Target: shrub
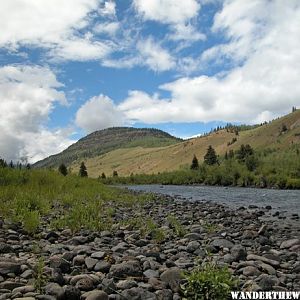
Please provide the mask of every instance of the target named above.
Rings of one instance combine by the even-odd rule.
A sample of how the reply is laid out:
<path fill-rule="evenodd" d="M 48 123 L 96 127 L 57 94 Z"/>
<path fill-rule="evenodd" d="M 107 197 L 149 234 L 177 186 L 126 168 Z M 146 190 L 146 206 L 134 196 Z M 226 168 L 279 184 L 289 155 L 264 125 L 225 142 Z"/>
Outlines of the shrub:
<path fill-rule="evenodd" d="M 88 177 L 88 174 L 87 169 L 83 161 L 80 166 L 79 172 L 79 176 L 82 177 Z"/>
<path fill-rule="evenodd" d="M 291 189 L 300 189 L 300 179 L 293 178 L 289 178 L 286 183 L 286 188 Z"/>
<path fill-rule="evenodd" d="M 23 222 L 24 229 L 29 233 L 32 234 L 36 232 L 39 226 L 40 222 L 40 217 L 39 212 L 34 210 L 35 211 L 28 211 L 24 213 Z"/>
<path fill-rule="evenodd" d="M 212 262 L 208 262 L 192 271 L 190 274 L 185 275 L 187 281 L 182 287 L 184 295 L 187 299 L 202 300 L 223 300 L 228 298 L 229 293 L 233 290 L 237 283 L 227 267 L 221 267 Z"/>
<path fill-rule="evenodd" d="M 167 221 L 169 222 L 170 226 L 173 230 L 173 231 L 177 236 L 182 237 L 186 234 L 186 230 L 185 229 L 181 224 L 176 218 L 176 217 L 170 215 L 170 216 L 167 217 Z"/>
<path fill-rule="evenodd" d="M 61 163 L 58 169 L 59 173 L 60 173 L 64 176 L 66 176 L 68 173 L 67 166 L 66 168 L 65 164 L 62 163 L 62 165 Z"/>
<path fill-rule="evenodd" d="M 40 257 L 36 266 L 35 265 L 34 281 L 34 285 L 37 291 L 41 293 L 42 292 L 44 287 L 47 283 L 48 282 L 48 278 L 44 271 L 45 271 L 45 265 L 44 258 L 42 257 Z"/>
<path fill-rule="evenodd" d="M 190 167 L 191 170 L 198 170 L 199 168 L 199 163 L 197 158 L 195 154 L 192 160 L 192 163 Z"/>

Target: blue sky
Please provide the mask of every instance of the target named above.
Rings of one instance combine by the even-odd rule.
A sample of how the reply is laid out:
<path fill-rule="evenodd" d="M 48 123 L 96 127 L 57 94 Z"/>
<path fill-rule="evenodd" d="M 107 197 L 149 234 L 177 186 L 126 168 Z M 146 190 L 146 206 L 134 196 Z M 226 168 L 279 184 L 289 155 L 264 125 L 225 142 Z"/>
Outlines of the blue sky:
<path fill-rule="evenodd" d="M 299 106 L 300 94 L 299 84 L 300 74 L 300 3 L 296 0 L 287 1 L 249 0 L 150 0 L 12 0 L 0 2 L 0 156 L 9 159 L 26 158 L 32 162 L 62 150 L 79 138 L 93 131 L 113 126 L 157 127 L 179 137 L 188 137 L 205 132 L 216 126 L 227 122 L 246 123 L 258 123 L 288 113 L 292 106 Z"/>

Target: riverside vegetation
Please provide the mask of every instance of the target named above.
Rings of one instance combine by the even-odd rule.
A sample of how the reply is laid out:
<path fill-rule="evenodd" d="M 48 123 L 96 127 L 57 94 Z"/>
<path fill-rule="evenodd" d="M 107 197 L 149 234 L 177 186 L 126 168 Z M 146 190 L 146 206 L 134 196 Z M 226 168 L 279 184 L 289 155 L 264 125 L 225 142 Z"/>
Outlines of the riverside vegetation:
<path fill-rule="evenodd" d="M 209 145 L 207 152 L 204 157 L 204 162 L 200 164 L 196 156 L 192 159 L 190 168 L 187 167 L 180 170 L 155 174 L 132 174 L 126 177 L 116 176 L 109 177 L 103 176 L 98 178 L 104 183 L 111 184 L 172 184 L 176 185 L 189 184 L 199 184 L 229 186 L 240 186 L 244 187 L 253 186 L 265 188 L 266 187 L 274 187 L 282 189 L 300 189 L 300 151 L 298 145 L 294 145 L 284 152 L 279 152 L 274 149 L 254 150 L 249 144 L 245 145 L 242 144 L 236 151 L 231 150 L 222 157 L 217 156 L 214 149 Z"/>
<path fill-rule="evenodd" d="M 91 300 L 100 299 L 173 300 L 185 299 L 222 300 L 230 290 L 296 290 L 300 288 L 299 277 L 300 271 L 299 256 L 300 242 L 296 224 L 282 224 L 281 216 L 275 213 L 272 220 L 260 218 L 270 213 L 269 207 L 263 208 L 251 207 L 232 210 L 219 204 L 207 202 L 191 202 L 157 195 L 133 193 L 103 185 L 94 179 L 71 175 L 65 176 L 54 171 L 42 170 L 20 170 L 3 167 L 0 171 L 0 299 L 52 300 L 57 299 L 71 300 L 84 299 Z M 294 215 L 295 222 L 300 218 Z"/>
<path fill-rule="evenodd" d="M 194 154 L 201 164 L 210 144 L 217 154 L 221 168 L 208 168 L 208 174 L 215 169 L 217 175 L 225 167 L 233 179 L 227 178 L 225 184 L 236 179 L 233 176 L 236 170 L 240 176 L 237 185 L 251 185 L 252 177 L 255 185 L 259 185 L 260 180 L 266 178 L 270 186 L 280 185 L 280 176 L 287 180 L 289 186 L 300 185 L 293 179 L 299 179 L 299 157 L 296 150 L 300 151 L 300 110 L 293 109 L 292 113 L 267 123 L 256 125 L 236 125 L 228 124 L 222 127 L 217 127 L 210 132 L 199 137 L 185 140 L 177 139 L 162 131 L 151 129 L 121 128 L 110 128 L 92 133 L 77 142 L 59 154 L 47 158 L 34 164 L 32 168 L 41 167 L 57 169 L 61 163 L 65 164 L 70 172 L 77 174 L 81 163 L 84 162 L 90 177 L 97 178 L 104 173 L 106 177 L 110 177 L 114 173 L 122 177 L 129 177 L 131 173 L 136 174 L 145 174 L 149 175 L 183 170 L 188 171 Z M 239 150 L 242 145 L 250 145 L 254 150 L 254 160 L 237 164 L 233 158 L 223 165 L 225 155 Z M 207 176 L 207 181 L 218 182 L 220 175 L 214 176 Z M 232 161 L 234 166 L 229 166 Z M 254 164 L 257 160 L 258 165 Z M 252 172 L 251 167 L 255 168 Z"/>

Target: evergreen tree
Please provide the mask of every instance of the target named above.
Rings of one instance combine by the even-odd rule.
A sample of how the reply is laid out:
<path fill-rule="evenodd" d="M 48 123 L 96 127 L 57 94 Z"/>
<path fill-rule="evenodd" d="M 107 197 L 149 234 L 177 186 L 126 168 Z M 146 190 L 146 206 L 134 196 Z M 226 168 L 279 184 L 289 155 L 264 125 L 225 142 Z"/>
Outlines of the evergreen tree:
<path fill-rule="evenodd" d="M 12 160 L 11 160 L 9 164 L 9 167 L 13 169 L 14 169 L 14 164 Z"/>
<path fill-rule="evenodd" d="M 218 163 L 218 159 L 215 151 L 213 147 L 210 145 L 207 150 L 207 152 L 204 157 L 204 162 L 208 165 L 213 165 Z"/>
<path fill-rule="evenodd" d="M 87 169 L 83 161 L 80 166 L 79 172 L 79 176 L 82 177 L 88 177 Z"/>
<path fill-rule="evenodd" d="M 234 158 L 234 152 L 231 148 L 231 150 L 229 150 L 228 157 L 230 159 Z"/>
<path fill-rule="evenodd" d="M 228 160 L 228 152 L 226 150 L 225 154 L 224 158 L 226 159 L 224 160 Z"/>
<path fill-rule="evenodd" d="M 192 163 L 190 167 L 191 170 L 198 170 L 199 168 L 199 163 L 197 158 L 195 154 L 192 160 Z"/>
<path fill-rule="evenodd" d="M 249 155 L 251 156 L 247 156 L 245 160 L 245 163 L 248 170 L 252 172 L 253 171 L 257 168 L 258 162 L 256 158 L 255 159 L 254 155 Z"/>
<path fill-rule="evenodd" d="M 62 163 L 62 165 L 61 163 L 58 169 L 59 173 L 60 173 L 64 176 L 66 176 L 68 173 L 67 166 L 66 168 L 65 164 Z"/>
<path fill-rule="evenodd" d="M 0 159 L 0 168 L 4 168 L 7 167 L 7 164 L 5 160 L 1 158 Z"/>
<path fill-rule="evenodd" d="M 103 179 L 106 179 L 106 176 L 104 172 L 101 174 L 101 178 Z"/>
<path fill-rule="evenodd" d="M 237 152 L 237 159 L 241 162 L 245 162 L 246 158 L 254 154 L 254 151 L 252 147 L 248 144 L 244 145 L 243 143 L 240 147 L 240 148 Z"/>
<path fill-rule="evenodd" d="M 286 125 L 287 124 L 282 124 L 281 132 L 286 132 L 288 129 Z"/>

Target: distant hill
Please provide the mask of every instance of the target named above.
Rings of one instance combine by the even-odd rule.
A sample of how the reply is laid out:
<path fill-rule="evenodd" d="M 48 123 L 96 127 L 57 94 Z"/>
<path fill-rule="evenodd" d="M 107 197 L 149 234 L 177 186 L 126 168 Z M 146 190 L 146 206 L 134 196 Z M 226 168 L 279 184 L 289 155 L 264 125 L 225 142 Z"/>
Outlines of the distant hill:
<path fill-rule="evenodd" d="M 53 155 L 34 164 L 33 167 L 39 168 L 46 167 L 58 167 L 62 162 L 68 166 L 75 163 L 79 163 L 83 160 L 88 160 L 114 150 L 117 149 L 125 149 L 137 147 L 142 147 L 147 148 L 168 146 L 183 141 L 180 139 L 176 138 L 165 132 L 157 129 L 152 129 L 144 128 L 142 129 L 126 127 L 115 127 L 94 132 L 81 139 L 77 142 L 73 144 L 65 150 L 58 154 Z"/>
<path fill-rule="evenodd" d="M 292 147 L 298 147 L 300 150 L 300 109 L 290 114 L 266 124 L 258 126 L 243 126 L 239 128 L 238 134 L 233 130 L 222 129 L 207 135 L 183 141 L 179 141 L 171 137 L 169 146 L 162 143 L 152 144 L 150 148 L 137 142 L 131 142 L 131 148 L 118 147 L 115 144 L 115 149 L 99 155 L 87 158 L 85 160 L 89 175 L 92 177 L 97 177 L 103 172 L 110 177 L 115 169 L 119 175 L 126 175 L 143 173 L 148 174 L 175 170 L 188 167 L 195 153 L 200 161 L 206 152 L 208 145 L 212 145 L 220 156 L 231 149 L 235 150 L 239 148 L 241 144 L 250 144 L 254 149 L 261 150 L 269 150 L 283 153 Z M 79 161 L 72 163 L 72 169 L 77 172 L 79 165 Z M 118 135 L 115 137 L 112 131 L 111 140 L 118 139 Z M 161 141 L 161 139 L 156 139 L 156 141 Z"/>

